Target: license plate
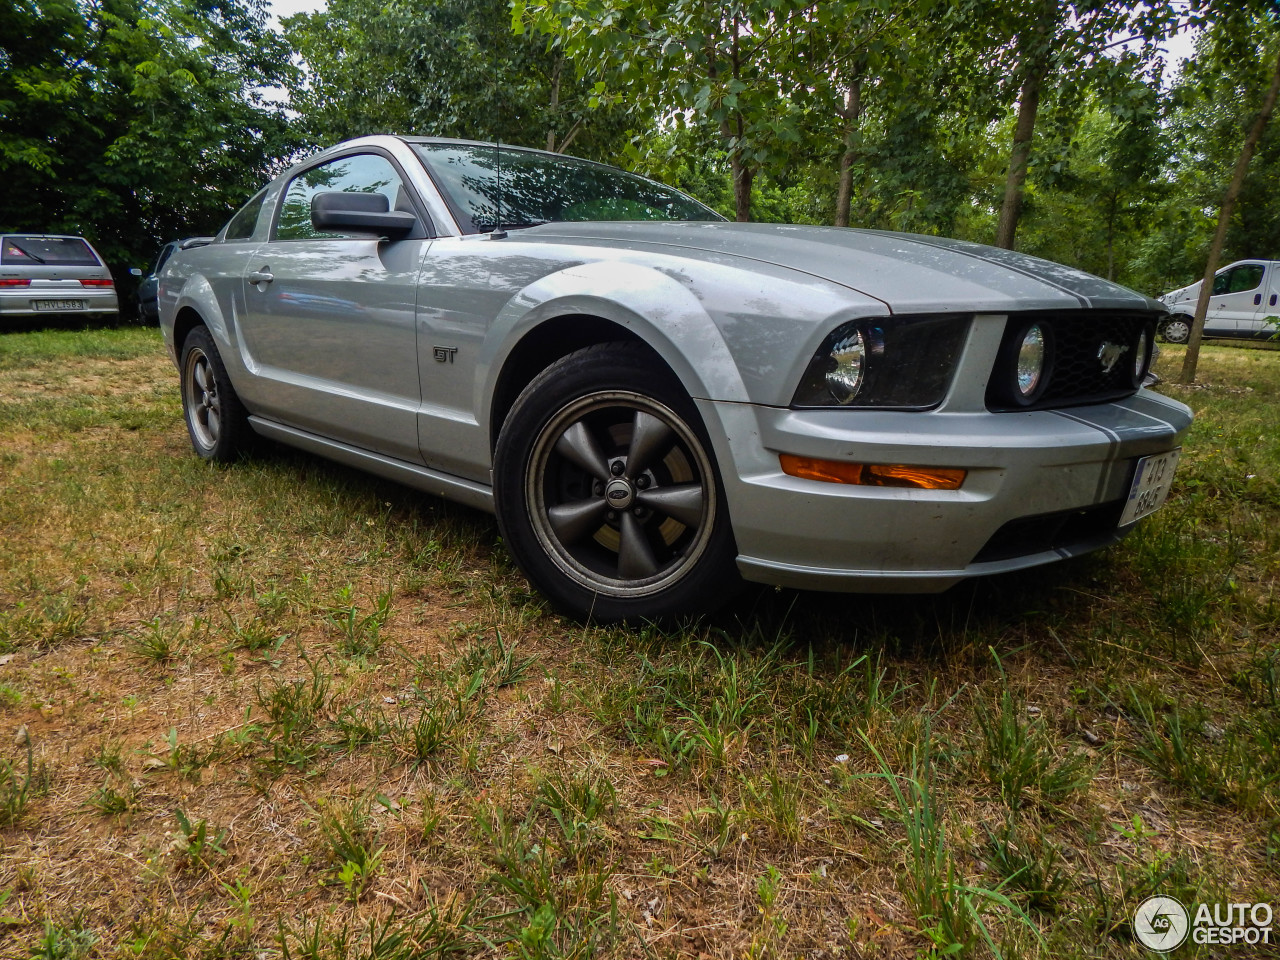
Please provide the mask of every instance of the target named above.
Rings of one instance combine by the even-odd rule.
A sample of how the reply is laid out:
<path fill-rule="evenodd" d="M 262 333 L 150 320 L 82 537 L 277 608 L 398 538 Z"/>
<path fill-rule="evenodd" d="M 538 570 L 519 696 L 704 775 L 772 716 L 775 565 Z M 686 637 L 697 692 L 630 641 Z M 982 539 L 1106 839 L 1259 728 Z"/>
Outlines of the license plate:
<path fill-rule="evenodd" d="M 78 299 L 43 299 L 32 301 L 33 310 L 40 311 L 65 310 L 79 310 L 84 309 L 85 301 Z"/>
<path fill-rule="evenodd" d="M 1169 493 L 1180 454 L 1180 448 L 1166 453 L 1145 457 L 1139 460 L 1126 505 L 1119 522 L 1119 526 L 1125 526 L 1153 513 L 1163 505 Z"/>

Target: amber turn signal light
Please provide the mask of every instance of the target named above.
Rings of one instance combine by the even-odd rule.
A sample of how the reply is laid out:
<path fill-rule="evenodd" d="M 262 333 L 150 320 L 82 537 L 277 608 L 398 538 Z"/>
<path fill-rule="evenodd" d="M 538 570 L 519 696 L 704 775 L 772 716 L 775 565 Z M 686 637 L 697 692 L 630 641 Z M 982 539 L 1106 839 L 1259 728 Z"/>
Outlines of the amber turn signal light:
<path fill-rule="evenodd" d="M 917 467 L 904 465 L 868 464 L 834 461 L 783 454 L 779 457 L 785 474 L 802 478 L 830 482 L 863 485 L 949 490 L 959 489 L 968 473 L 965 469 L 952 468 Z"/>

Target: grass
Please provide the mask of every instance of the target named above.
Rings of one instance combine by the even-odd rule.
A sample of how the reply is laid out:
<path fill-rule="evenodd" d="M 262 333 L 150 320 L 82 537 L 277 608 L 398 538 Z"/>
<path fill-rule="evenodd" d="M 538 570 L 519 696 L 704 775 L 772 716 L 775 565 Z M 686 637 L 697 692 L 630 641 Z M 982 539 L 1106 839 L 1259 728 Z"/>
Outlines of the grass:
<path fill-rule="evenodd" d="M 1170 503 L 1116 549 L 1051 568 L 964 585 L 940 597 L 853 597 L 755 589 L 722 616 L 678 628 L 586 629 L 551 615 L 508 560 L 490 518 L 295 452 L 270 448 L 227 469 L 192 457 L 180 415 L 176 378 L 155 332 L 122 328 L 4 334 L 0 349 L 0 957 L 188 958 L 633 957 L 643 956 L 1143 958 L 1127 926 L 1135 904 L 1156 891 L 1192 902 L 1268 901 L 1280 879 L 1280 352 L 1206 345 L 1196 387 L 1161 387 L 1198 410 Z M 1176 371 L 1182 351 L 1166 346 L 1161 369 Z"/>

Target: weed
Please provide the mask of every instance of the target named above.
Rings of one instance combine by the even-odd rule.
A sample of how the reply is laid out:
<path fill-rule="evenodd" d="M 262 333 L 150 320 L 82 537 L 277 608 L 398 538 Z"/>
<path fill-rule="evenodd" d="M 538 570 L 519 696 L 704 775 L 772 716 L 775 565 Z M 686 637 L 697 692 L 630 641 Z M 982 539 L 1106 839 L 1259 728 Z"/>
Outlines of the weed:
<path fill-rule="evenodd" d="M 203 754 L 193 745 L 179 743 L 176 727 L 171 727 L 165 739 L 168 750 L 162 754 L 153 754 L 147 763 L 147 769 L 174 772 L 195 782 L 199 782 L 202 770 L 211 760 L 212 754 Z"/>
<path fill-rule="evenodd" d="M 1070 887 L 1070 878 L 1059 850 L 1041 829 L 1022 829 L 1012 820 L 995 832 L 984 827 L 988 840 L 987 847 L 993 869 L 1000 878 L 1000 887 L 1017 893 L 1028 909 L 1044 914 L 1051 915 L 1056 913 Z"/>
<path fill-rule="evenodd" d="M 1074 751 L 1060 758 L 1043 722 L 1026 719 L 1026 706 L 1005 685 L 996 704 L 979 698 L 974 704 L 974 716 L 982 738 L 979 745 L 978 764 L 1007 806 L 1013 810 L 1020 809 L 1029 792 L 1045 803 L 1060 803 L 1087 787 L 1093 776 L 1093 765 L 1084 754 Z"/>
<path fill-rule="evenodd" d="M 339 632 L 339 649 L 343 656 L 355 658 L 376 657 L 384 641 L 382 630 L 391 616 L 392 592 L 388 590 L 378 595 L 372 613 L 362 614 L 358 606 L 351 602 L 353 590 L 350 584 L 338 593 L 337 604 L 331 611 L 330 619 Z"/>
<path fill-rule="evenodd" d="M 782 776 L 770 771 L 761 782 L 750 780 L 745 781 L 746 794 L 751 800 L 750 815 L 755 819 L 763 821 L 777 838 L 786 844 L 796 845 L 802 840 L 801 785 L 794 776 Z"/>
<path fill-rule="evenodd" d="M 934 789 L 930 731 L 926 729 L 919 745 L 912 750 L 911 772 L 906 775 L 895 774 L 869 739 L 865 741 L 882 768 L 879 776 L 889 785 L 894 802 L 894 814 L 906 833 L 906 861 L 902 881 L 903 891 L 924 926 L 923 931 L 941 955 L 966 952 L 980 939 L 999 959 L 1003 956 L 984 918 L 992 908 L 999 908 L 1011 914 L 1038 938 L 1040 933 L 1027 915 L 997 887 L 993 889 L 965 883 L 946 841 L 945 828 Z"/>
<path fill-rule="evenodd" d="M 267 656 L 277 653 L 289 635 L 274 630 L 267 621 L 256 618 L 243 625 L 233 615 L 227 613 L 228 627 L 236 641 L 233 646 L 245 649 L 251 653 Z"/>
<path fill-rule="evenodd" d="M 108 782 L 93 792 L 87 800 L 87 806 L 104 816 L 113 816 L 131 812 L 137 808 L 141 791 L 139 785 L 131 782 L 118 789 Z"/>
<path fill-rule="evenodd" d="M 368 884 L 381 872 L 384 846 L 374 846 L 375 831 L 368 801 L 355 801 L 350 803 L 329 804 L 325 807 L 320 818 L 320 828 L 330 863 L 331 872 L 335 881 L 342 885 L 351 901 L 356 902 Z"/>
<path fill-rule="evenodd" d="M 559 841 L 567 852 L 582 854 L 590 843 L 598 838 L 600 833 L 597 821 L 611 814 L 616 808 L 616 788 L 603 772 L 597 769 L 588 769 L 575 774 L 558 771 L 540 779 L 536 793 L 538 805 L 550 815 L 558 827 Z"/>
<path fill-rule="evenodd" d="M 441 753 L 453 742 L 460 719 L 457 708 L 442 701 L 432 701 L 423 704 L 417 717 L 409 720 L 398 719 L 390 728 L 391 738 L 415 768 L 429 761 Z"/>
<path fill-rule="evenodd" d="M 774 945 L 784 937 L 788 929 L 788 925 L 777 909 L 777 902 L 782 883 L 782 873 L 775 867 L 769 864 L 765 873 L 757 882 L 756 889 L 761 917 L 760 928 L 753 938 L 746 952 L 746 956 L 752 960 L 758 960 L 775 952 Z"/>
<path fill-rule="evenodd" d="M 126 650 L 133 656 L 139 659 L 156 664 L 165 664 L 178 659 L 186 645 L 187 640 L 180 623 L 168 622 L 158 617 L 145 623 L 140 631 L 127 634 L 125 641 Z"/>
<path fill-rule="evenodd" d="M 212 836 L 207 819 L 202 819 L 197 823 L 193 824 L 185 812 L 177 808 L 174 815 L 179 829 L 171 834 L 170 850 L 187 864 L 193 866 L 208 866 L 209 861 L 215 857 L 225 856 L 227 852 L 225 846 L 228 832 L 224 829 Z"/>
<path fill-rule="evenodd" d="M 33 960 L 80 960 L 89 956 L 90 952 L 100 938 L 96 933 L 84 925 L 83 914 L 76 916 L 70 923 L 65 925 L 46 919 L 42 935 L 33 947 L 30 955 Z"/>
<path fill-rule="evenodd" d="M 362 700 L 341 709 L 331 722 L 332 727 L 337 731 L 340 745 L 350 750 L 375 743 L 387 735 L 392 727 L 381 707 L 366 700 Z"/>
<path fill-rule="evenodd" d="M 14 765 L 6 759 L 0 758 L 0 826 L 7 826 L 17 823 L 26 811 L 33 777 L 33 750 L 30 736 L 24 725 L 20 730 L 17 738 L 20 746 L 24 746 L 26 753 L 26 772 L 20 776 Z"/>

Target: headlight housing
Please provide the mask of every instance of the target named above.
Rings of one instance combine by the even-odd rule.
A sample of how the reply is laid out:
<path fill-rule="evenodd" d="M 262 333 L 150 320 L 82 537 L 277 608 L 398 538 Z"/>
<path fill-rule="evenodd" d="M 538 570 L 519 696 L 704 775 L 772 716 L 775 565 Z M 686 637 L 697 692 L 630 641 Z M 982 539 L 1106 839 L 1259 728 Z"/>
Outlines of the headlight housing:
<path fill-rule="evenodd" d="M 950 385 L 971 320 L 971 315 L 927 315 L 919 316 L 869 318 L 847 322 L 827 336 L 808 364 L 793 398 L 793 406 L 808 407 L 840 406 L 919 410 L 932 408 L 942 402 Z"/>
<path fill-rule="evenodd" d="M 1154 342 L 1153 329 L 1149 326 L 1142 326 L 1136 338 L 1133 350 L 1134 354 L 1132 366 L 1132 383 L 1135 388 L 1142 386 L 1150 367 L 1152 360 L 1152 347 Z"/>

